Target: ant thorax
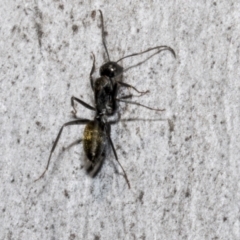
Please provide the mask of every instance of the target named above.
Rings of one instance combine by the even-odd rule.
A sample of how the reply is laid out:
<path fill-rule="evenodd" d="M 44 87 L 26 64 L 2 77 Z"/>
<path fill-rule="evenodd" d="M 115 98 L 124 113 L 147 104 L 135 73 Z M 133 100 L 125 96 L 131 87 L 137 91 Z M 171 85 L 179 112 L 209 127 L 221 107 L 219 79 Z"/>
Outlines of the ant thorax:
<path fill-rule="evenodd" d="M 114 111 L 116 112 L 112 112 L 114 113 L 110 115 L 103 114 L 105 113 L 97 115 L 95 118 L 97 121 L 103 122 L 101 123 L 105 124 L 111 124 L 116 123 L 120 121 L 121 115 L 119 111 Z"/>
<path fill-rule="evenodd" d="M 114 87 L 114 83 L 112 83 L 111 79 L 105 76 L 103 76 L 101 77 L 96 79 L 95 83 L 94 84 L 94 91 L 95 99 L 97 114 L 104 115 L 112 115 L 115 110 L 115 101 L 113 100 L 114 96 L 113 97 Z"/>

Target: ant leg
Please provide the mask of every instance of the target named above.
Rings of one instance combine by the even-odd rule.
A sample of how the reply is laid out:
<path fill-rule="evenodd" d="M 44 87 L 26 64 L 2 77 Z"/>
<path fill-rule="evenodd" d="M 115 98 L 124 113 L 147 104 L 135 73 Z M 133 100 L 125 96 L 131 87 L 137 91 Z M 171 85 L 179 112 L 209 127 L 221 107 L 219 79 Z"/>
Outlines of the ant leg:
<path fill-rule="evenodd" d="M 129 189 L 131 188 L 129 180 L 128 181 L 127 175 L 121 164 L 118 159 L 117 154 L 112 141 L 110 135 L 109 131 L 107 134 L 108 136 L 109 141 L 115 156 L 115 158 L 118 163 L 122 169 L 122 170 L 124 174 L 125 179 L 128 185 Z"/>
<path fill-rule="evenodd" d="M 123 102 L 136 105 L 147 108 L 147 109 L 157 111 L 165 111 L 165 109 L 152 108 L 141 104 L 139 103 L 125 100 L 123 99 L 132 98 L 133 95 L 126 95 L 128 96 L 124 96 L 120 98 L 116 98 L 117 101 L 122 102 Z"/>
<path fill-rule="evenodd" d="M 89 78 L 90 76 L 90 82 L 92 90 L 94 90 L 93 81 L 93 77 L 92 76 L 95 70 L 95 56 L 92 52 L 93 59 L 93 63 L 92 68 L 91 70 Z"/>
<path fill-rule="evenodd" d="M 82 141 L 82 139 L 78 139 L 80 140 L 77 140 L 72 143 L 66 147 L 63 147 L 63 149 L 64 151 L 69 149 L 73 146 L 81 143 Z"/>
<path fill-rule="evenodd" d="M 101 21 L 102 33 L 102 42 L 104 46 L 106 53 L 107 53 L 108 61 L 110 61 L 110 59 L 108 51 L 106 46 L 105 37 L 104 24 L 103 15 L 101 10 L 99 10 L 100 14 Z"/>
<path fill-rule="evenodd" d="M 175 59 L 176 57 L 175 51 L 170 47 L 168 46 L 163 45 L 165 46 L 158 46 L 151 48 L 148 49 L 144 51 L 138 53 L 134 53 L 123 57 L 118 60 L 117 62 L 118 62 L 126 58 L 127 58 L 143 54 L 153 50 L 157 50 L 155 49 L 159 50 L 155 52 L 158 53 L 159 53 L 163 51 L 167 51 L 166 50 L 171 52 L 173 55 Z"/>
<path fill-rule="evenodd" d="M 141 93 L 140 97 L 141 96 L 145 94 L 150 92 L 149 91 L 149 90 L 142 92 L 138 90 L 134 87 L 133 86 L 123 82 L 118 81 L 117 83 L 124 87 L 128 87 L 133 89 L 139 93 Z"/>
<path fill-rule="evenodd" d="M 76 125 L 85 124 L 91 121 L 87 119 L 77 119 L 79 120 L 75 120 L 70 122 L 65 123 L 61 128 L 57 136 L 57 138 L 56 138 L 50 153 L 48 160 L 47 165 L 44 171 L 40 176 L 40 177 L 35 180 L 34 182 L 38 181 L 41 177 L 42 178 L 48 169 L 50 161 L 52 154 L 53 153 L 58 142 L 64 127 L 67 126 L 72 125 Z"/>
<path fill-rule="evenodd" d="M 77 112 L 74 106 L 74 101 L 76 101 L 85 107 L 91 110 L 96 111 L 96 109 L 83 101 L 73 96 L 71 98 L 71 106 L 72 106 L 74 110 L 73 109 L 73 113 L 75 116 Z"/>
<path fill-rule="evenodd" d="M 88 174 L 94 178 L 98 173 L 102 167 L 103 161 L 105 158 L 105 154 L 101 154 L 103 155 L 99 156 L 99 158 L 96 164 L 93 165 L 91 162 L 91 164 L 87 164 L 86 166 L 86 170 Z"/>
<path fill-rule="evenodd" d="M 120 101 L 118 100 L 131 98 L 134 96 L 131 94 L 129 95 L 122 96 L 119 98 L 114 99 L 118 101 Z"/>
<path fill-rule="evenodd" d="M 175 59 L 176 57 L 176 55 L 174 51 L 171 47 L 165 46 L 159 46 L 151 48 L 150 48 L 144 51 L 138 53 L 134 53 L 126 56 L 122 58 L 115 62 L 117 63 L 122 60 L 126 58 L 127 58 L 143 54 L 149 52 L 153 50 L 155 50 L 157 51 L 146 58 L 146 59 L 142 61 L 127 68 L 125 68 L 123 72 L 127 72 L 130 69 L 136 66 L 139 66 L 144 63 L 149 59 L 156 55 L 157 54 L 163 51 L 170 51 L 174 57 Z"/>

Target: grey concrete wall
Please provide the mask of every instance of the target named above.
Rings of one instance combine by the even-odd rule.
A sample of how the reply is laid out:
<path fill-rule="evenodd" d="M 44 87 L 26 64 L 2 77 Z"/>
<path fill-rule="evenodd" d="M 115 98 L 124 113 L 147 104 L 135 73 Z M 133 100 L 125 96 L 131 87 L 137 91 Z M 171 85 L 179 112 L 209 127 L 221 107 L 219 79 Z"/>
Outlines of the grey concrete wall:
<path fill-rule="evenodd" d="M 65 1 L 12 1 L 2 0 L 0 11 L 0 125 L 1 129 L 0 146 L 0 239 L 140 239 L 240 239 L 240 108 L 239 79 L 240 1 L 226 1 L 79 1 L 75 0 Z M 54 140 L 62 124 L 71 120 L 70 96 L 74 95 L 93 105 L 93 95 L 88 81 L 92 62 L 91 51 L 96 55 L 97 71 L 106 59 L 101 41 L 99 13 L 93 14 L 96 9 L 101 9 L 104 15 L 108 46 L 111 59 L 115 60 L 129 53 L 136 52 L 158 45 L 169 45 L 176 51 L 177 59 L 166 51 L 150 59 L 144 64 L 131 69 L 124 76 L 124 81 L 143 90 L 149 89 L 151 93 L 135 100 L 147 105 L 167 109 L 161 113 L 130 105 L 121 104 L 122 119 L 137 118 L 137 121 L 122 121 L 112 127 L 112 136 L 119 158 L 127 173 L 132 186 L 129 190 L 112 152 L 107 157 L 100 172 L 94 179 L 87 175 L 83 167 L 85 157 L 81 144 L 63 152 L 63 148 L 82 136 L 84 126 L 73 126 L 64 130 L 45 177 L 37 182 L 33 182 L 44 170 Z M 94 113 L 78 105 L 78 117 L 94 118 Z M 136 57 L 122 62 L 124 68 L 137 63 L 145 57 Z"/>

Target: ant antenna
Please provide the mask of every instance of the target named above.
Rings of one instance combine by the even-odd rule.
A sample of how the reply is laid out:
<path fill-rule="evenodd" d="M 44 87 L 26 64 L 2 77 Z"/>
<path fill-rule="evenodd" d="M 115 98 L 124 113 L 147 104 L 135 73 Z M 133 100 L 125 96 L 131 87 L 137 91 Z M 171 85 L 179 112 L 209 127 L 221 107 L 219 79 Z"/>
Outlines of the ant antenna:
<path fill-rule="evenodd" d="M 153 50 L 158 49 L 157 53 L 161 53 L 159 52 L 167 50 L 170 51 L 173 55 L 175 59 L 176 57 L 176 55 L 174 51 L 171 47 L 167 46 L 155 46 L 157 47 L 150 48 L 142 52 L 138 53 L 134 53 L 123 57 L 119 59 L 116 63 L 117 63 L 122 60 L 129 57 L 140 55 Z"/>
<path fill-rule="evenodd" d="M 105 50 L 107 54 L 108 60 L 110 63 L 110 59 L 108 51 L 106 46 L 105 37 L 104 24 L 102 11 L 99 9 L 100 14 L 101 18 L 102 32 L 102 40 Z"/>

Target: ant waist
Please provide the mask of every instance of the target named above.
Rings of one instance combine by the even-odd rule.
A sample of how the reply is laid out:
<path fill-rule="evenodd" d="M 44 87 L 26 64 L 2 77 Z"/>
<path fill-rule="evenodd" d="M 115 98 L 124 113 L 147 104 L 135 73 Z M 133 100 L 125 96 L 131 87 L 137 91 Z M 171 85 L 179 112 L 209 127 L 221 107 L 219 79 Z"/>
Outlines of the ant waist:
<path fill-rule="evenodd" d="M 99 112 L 95 117 L 95 119 L 103 123 L 115 123 L 119 121 L 120 119 L 120 113 L 118 112 L 112 113 L 114 114 L 109 114 L 109 115 L 104 112 Z"/>

